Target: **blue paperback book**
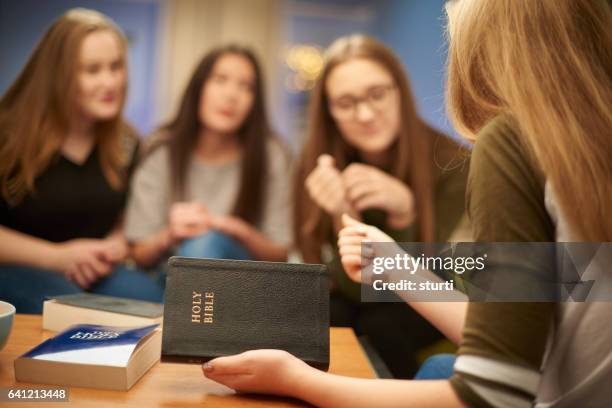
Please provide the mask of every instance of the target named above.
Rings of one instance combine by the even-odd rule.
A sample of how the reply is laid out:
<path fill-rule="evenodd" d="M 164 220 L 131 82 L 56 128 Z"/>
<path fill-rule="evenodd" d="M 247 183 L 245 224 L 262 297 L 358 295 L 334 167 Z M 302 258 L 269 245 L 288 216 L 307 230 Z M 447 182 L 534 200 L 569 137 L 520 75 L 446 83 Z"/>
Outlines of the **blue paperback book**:
<path fill-rule="evenodd" d="M 161 352 L 161 332 L 156 324 L 142 327 L 117 327 L 94 325 L 76 325 L 45 341 L 15 360 L 15 376 L 18 381 L 118 390 L 127 390 L 159 359 Z"/>

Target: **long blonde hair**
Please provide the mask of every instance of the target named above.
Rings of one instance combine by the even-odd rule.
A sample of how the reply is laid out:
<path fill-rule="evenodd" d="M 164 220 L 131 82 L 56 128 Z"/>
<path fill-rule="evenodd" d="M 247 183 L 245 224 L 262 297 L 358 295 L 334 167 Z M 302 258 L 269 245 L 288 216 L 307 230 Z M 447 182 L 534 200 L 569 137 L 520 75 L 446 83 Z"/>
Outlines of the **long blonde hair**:
<path fill-rule="evenodd" d="M 3 197 L 11 204 L 17 204 L 26 195 L 34 191 L 35 180 L 57 155 L 69 129 L 71 117 L 75 109 L 78 89 L 77 78 L 80 46 L 86 35 L 99 30 L 108 30 L 116 34 L 120 41 L 124 60 L 127 46 L 125 38 L 119 29 L 109 18 L 93 10 L 74 9 L 67 12 L 52 24 L 45 34 L 16 80 L 0 100 L 0 186 Z M 123 154 L 122 136 L 131 130 L 119 115 L 113 119 L 97 123 L 94 130 L 99 148 L 100 161 L 105 175 L 111 186 L 119 190 L 124 184 L 125 166 L 129 158 Z M 122 103 L 126 98 L 122 95 Z"/>
<path fill-rule="evenodd" d="M 456 129 L 469 139 L 474 139 L 477 132 L 496 115 L 508 114 L 518 126 L 522 143 L 538 164 L 555 191 L 561 207 L 574 232 L 584 241 L 612 241 L 612 98 L 612 8 L 608 0 L 546 0 L 528 1 L 506 0 L 461 1 L 452 12 L 457 22 L 450 27 L 449 71 L 447 91 L 448 108 Z"/>

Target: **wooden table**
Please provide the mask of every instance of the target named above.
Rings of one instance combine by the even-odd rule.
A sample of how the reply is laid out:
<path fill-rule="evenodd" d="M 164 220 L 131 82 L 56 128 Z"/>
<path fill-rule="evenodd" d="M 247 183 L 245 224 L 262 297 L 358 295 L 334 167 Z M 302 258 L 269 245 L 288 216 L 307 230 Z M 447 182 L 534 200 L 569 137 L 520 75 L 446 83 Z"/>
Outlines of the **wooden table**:
<path fill-rule="evenodd" d="M 286 407 L 307 406 L 303 402 L 292 399 L 250 395 L 237 395 L 232 390 L 204 377 L 199 365 L 174 364 L 162 364 L 158 362 L 127 392 L 110 391 L 70 387 L 70 403 L 23 402 L 6 404 L 17 408 L 50 406 L 55 407 L 71 406 L 76 407 L 101 407 L 119 405 L 123 407 L 162 407 L 166 408 L 173 407 Z M 18 315 L 15 318 L 12 332 L 5 347 L 0 353 L 0 387 L 40 388 L 50 386 L 39 384 L 19 383 L 15 381 L 13 363 L 15 359 L 55 333 L 42 330 L 42 317 L 37 315 Z M 330 334 L 330 372 L 343 375 L 365 378 L 374 378 L 374 373 L 352 330 L 348 328 L 332 328 Z"/>

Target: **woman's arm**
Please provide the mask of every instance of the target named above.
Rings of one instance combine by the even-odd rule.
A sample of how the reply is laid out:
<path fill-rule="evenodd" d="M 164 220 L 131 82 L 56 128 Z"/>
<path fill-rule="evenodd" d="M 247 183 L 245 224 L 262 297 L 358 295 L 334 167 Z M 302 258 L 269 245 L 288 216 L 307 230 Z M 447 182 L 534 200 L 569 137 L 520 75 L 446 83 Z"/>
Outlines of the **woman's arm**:
<path fill-rule="evenodd" d="M 169 227 L 167 225 L 153 235 L 143 240 L 137 242 L 133 242 L 130 246 L 131 256 L 138 266 L 146 268 L 156 264 L 164 253 L 171 247 L 171 236 Z"/>
<path fill-rule="evenodd" d="M 217 358 L 204 365 L 203 372 L 206 377 L 239 391 L 284 395 L 298 398 L 320 407 L 348 407 L 352 408 L 389 407 L 464 407 L 448 381 L 373 380 L 339 376 L 323 372 L 308 365 L 285 351 L 277 350 L 254 350 L 233 356 Z"/>
<path fill-rule="evenodd" d="M 132 245 L 132 257 L 140 266 L 147 267 L 151 266 L 157 263 L 162 255 L 168 251 L 171 247 L 185 239 L 191 238 L 206 232 L 210 227 L 211 220 L 212 218 L 204 205 L 198 202 L 178 202 L 171 206 L 168 218 L 168 224 L 155 233 L 141 240 L 134 241 Z"/>
<path fill-rule="evenodd" d="M 361 223 L 345 214 L 343 220 L 344 227 L 339 234 L 338 245 L 344 270 L 351 279 L 357 282 L 362 282 L 362 242 L 367 241 L 374 243 L 393 242 L 393 239 L 375 227 Z M 404 291 L 399 291 L 395 293 L 439 330 L 450 340 L 457 344 L 461 342 L 463 328 L 467 311 L 467 298 L 459 292 L 456 293 L 457 301 L 447 302 L 439 302 L 433 301 L 427 302 L 415 301 Z M 397 251 L 402 251 L 398 246 Z"/>
<path fill-rule="evenodd" d="M 463 330 L 465 323 L 467 313 L 468 303 L 459 301 L 455 302 L 439 302 L 435 301 L 425 302 L 406 301 L 410 306 L 433 325 L 451 341 L 458 346 L 461 342 L 463 337 Z"/>
<path fill-rule="evenodd" d="M 30 236 L 0 225 L 0 263 L 5 264 L 16 264 L 37 267 L 43 269 L 56 269 L 56 244 L 45 240 Z"/>
<path fill-rule="evenodd" d="M 131 256 L 138 265 L 145 268 L 155 265 L 161 257 L 173 244 L 170 236 L 169 217 L 171 210 L 171 191 L 169 181 L 169 154 L 166 145 L 159 145 L 156 149 L 150 152 L 136 170 L 131 181 L 129 198 L 126 208 L 124 233 L 130 245 Z"/>
<path fill-rule="evenodd" d="M 114 263 L 122 262 L 128 257 L 130 248 L 124 233 L 124 219 L 123 214 L 118 217 L 118 220 L 114 228 L 107 234 L 105 239 L 109 244 L 109 255 L 107 261 Z"/>
<path fill-rule="evenodd" d="M 286 247 L 276 243 L 258 231 L 253 227 L 242 221 L 233 217 L 222 217 L 223 221 L 219 221 L 215 228 L 233 237 L 242 243 L 245 247 L 257 260 L 274 261 L 286 261 L 288 252 Z M 146 239 L 136 242 L 131 245 L 131 251 L 132 257 L 137 264 L 142 267 L 149 267 L 155 264 L 160 258 L 173 244 L 173 240 L 171 236 L 170 228 L 167 225 L 158 232 Z"/>
<path fill-rule="evenodd" d="M 401 380 L 381 380 L 361 379 L 335 375 L 318 371 L 310 371 L 298 382 L 292 396 L 306 401 L 318 407 L 348 407 L 352 408 L 387 407 L 416 407 L 457 408 L 465 406 L 458 397 L 447 380 L 427 381 Z"/>
<path fill-rule="evenodd" d="M 55 243 L 27 235 L 0 225 L 0 263 L 29 266 L 63 274 L 66 278 L 75 282 L 83 288 L 87 288 L 96 281 L 112 272 L 113 258 L 117 253 L 115 244 L 108 240 L 92 239 L 75 239 L 60 243 Z"/>
<path fill-rule="evenodd" d="M 249 226 L 243 237 L 238 237 L 245 246 L 254 256 L 258 260 L 282 262 L 287 261 L 288 253 L 287 247 L 276 243 L 251 226 Z"/>
<path fill-rule="evenodd" d="M 342 173 L 343 184 L 346 190 L 346 195 L 350 205 L 356 212 L 360 212 L 375 208 L 383 210 L 388 214 L 387 224 L 394 229 L 404 229 L 413 224 L 416 218 L 414 195 L 410 188 L 401 180 L 374 166 L 358 163 L 352 163 Z"/>

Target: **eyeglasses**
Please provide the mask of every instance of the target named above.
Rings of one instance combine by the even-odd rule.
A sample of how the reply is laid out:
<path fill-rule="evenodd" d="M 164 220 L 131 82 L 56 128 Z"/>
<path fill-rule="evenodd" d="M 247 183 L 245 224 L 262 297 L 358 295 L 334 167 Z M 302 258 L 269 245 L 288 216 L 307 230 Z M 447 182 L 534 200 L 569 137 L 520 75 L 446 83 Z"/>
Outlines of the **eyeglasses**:
<path fill-rule="evenodd" d="M 338 120 L 346 121 L 355 119 L 359 104 L 366 103 L 370 109 L 378 113 L 384 110 L 390 105 L 396 90 L 396 86 L 391 84 L 386 85 L 378 85 L 369 88 L 363 96 L 359 97 L 345 95 L 330 101 L 329 106 L 331 114 Z"/>

